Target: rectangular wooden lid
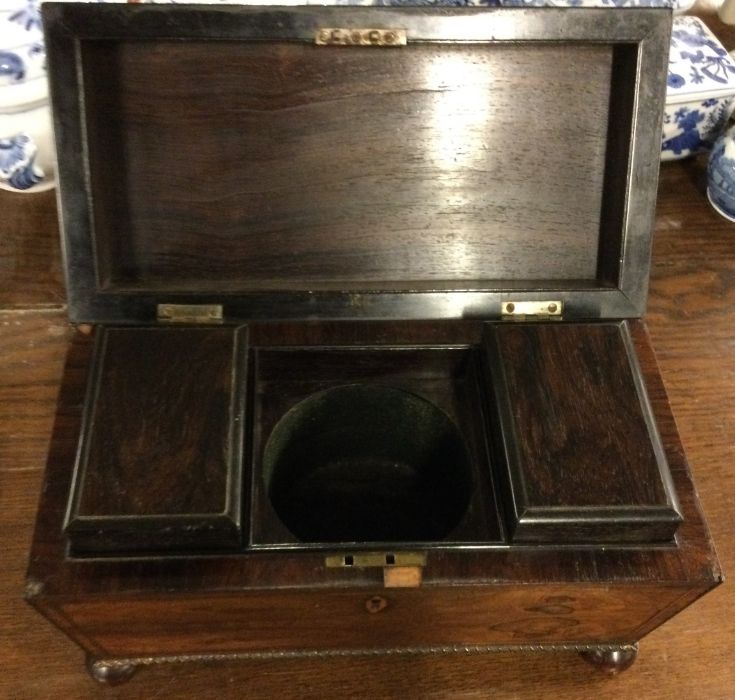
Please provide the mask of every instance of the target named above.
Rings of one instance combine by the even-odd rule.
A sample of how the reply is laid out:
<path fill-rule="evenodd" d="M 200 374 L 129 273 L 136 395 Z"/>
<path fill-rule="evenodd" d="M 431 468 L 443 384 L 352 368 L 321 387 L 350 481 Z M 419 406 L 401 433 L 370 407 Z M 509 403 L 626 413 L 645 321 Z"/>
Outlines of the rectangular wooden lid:
<path fill-rule="evenodd" d="M 153 322 L 161 304 L 221 304 L 225 321 L 264 318 L 496 318 L 505 302 L 562 301 L 565 318 L 632 317 L 644 312 L 647 291 L 670 20 L 667 10 L 374 8 L 78 5 L 49 3 L 44 12 L 59 161 L 59 184 L 70 314 L 75 322 Z M 371 42 L 369 30 L 405 30 L 407 46 L 320 46 L 316 36 L 331 40 L 333 28 L 338 41 Z"/>
<path fill-rule="evenodd" d="M 672 543 L 682 517 L 666 457 L 666 453 L 657 428 L 628 321 L 593 323 L 485 323 L 485 350 L 497 407 L 496 443 L 506 472 L 502 477 L 506 515 L 513 543 Z"/>

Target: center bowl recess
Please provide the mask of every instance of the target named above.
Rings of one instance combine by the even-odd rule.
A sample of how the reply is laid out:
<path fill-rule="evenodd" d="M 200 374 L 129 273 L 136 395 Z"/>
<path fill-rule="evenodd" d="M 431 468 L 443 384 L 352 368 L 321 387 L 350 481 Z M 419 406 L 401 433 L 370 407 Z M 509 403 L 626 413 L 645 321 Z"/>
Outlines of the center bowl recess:
<path fill-rule="evenodd" d="M 385 386 L 354 384 L 327 389 L 302 400 L 283 416 L 273 430 L 265 447 L 263 464 L 266 489 L 276 513 L 295 537 L 304 542 L 367 542 L 430 541 L 443 539 L 458 525 L 467 509 L 472 490 L 472 477 L 468 454 L 459 430 L 444 412 L 431 403 L 409 392 Z"/>

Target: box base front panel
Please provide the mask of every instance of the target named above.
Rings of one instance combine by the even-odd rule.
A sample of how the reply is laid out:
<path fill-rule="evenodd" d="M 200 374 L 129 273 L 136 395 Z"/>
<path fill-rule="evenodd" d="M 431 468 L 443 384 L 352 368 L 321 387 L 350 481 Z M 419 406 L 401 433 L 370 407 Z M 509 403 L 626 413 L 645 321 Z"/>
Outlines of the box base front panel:
<path fill-rule="evenodd" d="M 120 657 L 289 652 L 380 651 L 463 646 L 495 646 L 632 644 L 704 591 L 668 586 L 641 586 L 465 586 L 410 590 L 270 591 L 193 596 L 113 597 L 106 600 L 81 600 L 61 602 L 53 611 L 69 623 L 69 631 L 86 650 L 100 657 Z"/>

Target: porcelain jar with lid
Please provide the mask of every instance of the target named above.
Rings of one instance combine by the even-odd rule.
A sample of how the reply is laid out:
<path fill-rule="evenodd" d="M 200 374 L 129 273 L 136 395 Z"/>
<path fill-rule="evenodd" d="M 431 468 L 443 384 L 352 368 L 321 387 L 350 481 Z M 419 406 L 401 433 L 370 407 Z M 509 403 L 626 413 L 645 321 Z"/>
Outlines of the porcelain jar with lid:
<path fill-rule="evenodd" d="M 665 161 L 686 157 L 711 146 L 723 130 L 735 106 L 735 61 L 701 19 L 691 16 L 674 17 L 671 42 L 667 88 L 667 95 L 663 126 L 661 159 Z"/>
<path fill-rule="evenodd" d="M 52 188 L 55 183 L 55 153 L 53 143 L 45 63 L 45 50 L 42 33 L 39 3 L 34 0 L 0 0 L 0 188 L 16 192 L 37 192 Z"/>

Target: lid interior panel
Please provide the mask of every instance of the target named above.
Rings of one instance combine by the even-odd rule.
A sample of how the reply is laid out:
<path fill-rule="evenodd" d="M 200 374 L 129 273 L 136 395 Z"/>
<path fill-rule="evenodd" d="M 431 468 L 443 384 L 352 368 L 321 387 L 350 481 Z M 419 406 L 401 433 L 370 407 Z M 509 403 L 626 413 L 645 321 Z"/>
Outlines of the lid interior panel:
<path fill-rule="evenodd" d="M 609 159 L 611 105 L 628 104 L 619 123 L 629 123 L 634 85 L 625 80 L 635 62 L 635 45 L 573 42 L 414 44 L 403 49 L 333 48 L 293 42 L 133 40 L 106 39 L 80 41 L 97 281 L 102 291 L 235 292 L 292 289 L 410 290 L 501 287 L 504 281 L 533 287 L 604 286 L 615 282 L 602 260 L 600 235 L 620 204 L 603 195 L 607 181 L 625 174 L 626 158 Z"/>
<path fill-rule="evenodd" d="M 555 300 L 569 319 L 640 317 L 646 304 L 671 16 L 665 9 L 284 7 L 126 5 L 49 2 L 43 8 L 56 141 L 64 255 L 70 317 L 77 322 L 137 323 L 154 321 L 162 304 L 218 304 L 229 323 L 258 319 L 497 318 L 505 301 Z M 404 28 L 409 44 L 401 48 L 315 46 L 313 39 L 327 28 Z"/>

